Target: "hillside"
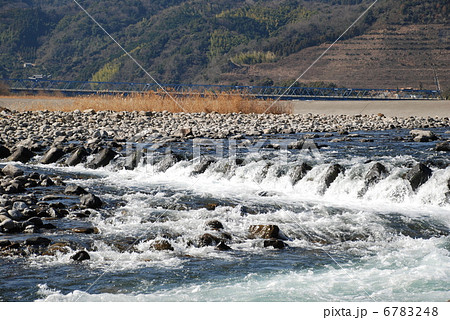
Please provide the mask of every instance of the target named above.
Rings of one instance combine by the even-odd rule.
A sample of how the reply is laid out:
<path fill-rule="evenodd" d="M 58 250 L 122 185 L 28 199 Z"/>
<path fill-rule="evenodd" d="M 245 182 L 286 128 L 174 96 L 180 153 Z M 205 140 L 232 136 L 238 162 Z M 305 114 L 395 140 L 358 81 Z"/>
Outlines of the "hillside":
<path fill-rule="evenodd" d="M 289 0 L 281 1 L 267 0 L 253 1 L 221 0 L 210 2 L 203 0 L 125 0 L 82 0 L 81 4 L 158 80 L 165 83 L 194 83 L 285 84 L 294 79 L 373 2 L 363 0 Z M 446 0 L 425 1 L 411 0 L 380 0 L 370 12 L 301 80 L 330 85 L 364 87 L 413 87 L 434 88 L 434 69 L 445 89 L 450 87 L 449 72 L 449 28 L 447 23 L 448 5 Z M 71 1 L 41 0 L 26 0 L 18 1 L 0 0 L 0 77 L 27 77 L 34 74 L 50 74 L 55 79 L 110 81 L 149 81 L 145 74 Z M 23 68 L 24 63 L 34 63 L 34 67 Z"/>

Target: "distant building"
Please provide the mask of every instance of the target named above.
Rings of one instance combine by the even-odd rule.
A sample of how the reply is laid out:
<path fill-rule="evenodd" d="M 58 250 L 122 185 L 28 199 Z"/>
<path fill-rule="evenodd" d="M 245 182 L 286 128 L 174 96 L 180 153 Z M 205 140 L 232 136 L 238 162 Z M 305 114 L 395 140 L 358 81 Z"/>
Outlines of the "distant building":
<path fill-rule="evenodd" d="M 40 75 L 35 75 L 28 77 L 28 79 L 33 80 L 49 79 L 51 78 L 51 75 L 50 74 L 46 75 L 38 74 Z"/>

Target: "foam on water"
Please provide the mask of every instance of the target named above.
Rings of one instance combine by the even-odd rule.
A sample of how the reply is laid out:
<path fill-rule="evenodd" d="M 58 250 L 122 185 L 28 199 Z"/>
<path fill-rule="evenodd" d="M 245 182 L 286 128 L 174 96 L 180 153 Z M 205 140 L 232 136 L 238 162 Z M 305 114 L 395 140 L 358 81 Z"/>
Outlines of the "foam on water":
<path fill-rule="evenodd" d="M 91 259 L 83 264 L 85 270 L 117 273 L 124 272 L 141 282 L 121 292 L 62 290 L 48 282 L 39 286 L 38 293 L 45 301 L 412 301 L 448 301 L 450 288 L 450 201 L 447 183 L 450 179 L 450 166 L 444 169 L 433 167 L 433 176 L 415 192 L 403 177 L 415 161 L 411 156 L 382 157 L 378 159 L 388 170 L 388 176 L 365 189 L 365 177 L 374 162 L 368 164 L 363 156 L 338 161 L 346 168 L 329 187 L 325 188 L 324 177 L 331 163 L 330 152 L 325 152 L 324 159 L 305 158 L 287 163 L 259 158 L 239 166 L 226 159 L 219 159 L 200 174 L 195 174 L 196 163 L 192 161 L 179 161 L 164 172 L 159 172 L 157 165 L 140 165 L 134 170 L 118 170 L 112 165 L 97 170 L 87 169 L 81 165 L 70 168 L 38 165 L 37 168 L 91 176 L 90 179 L 68 180 L 87 188 L 107 200 L 124 202 L 105 213 L 93 213 L 88 220 L 101 231 L 92 244 Z M 275 224 L 282 230 L 289 248 L 281 251 L 264 248 L 261 239 L 253 239 L 248 235 L 249 226 L 259 224 Z M 196 241 L 206 232 L 219 237 L 221 232 L 207 229 L 206 222 L 214 218 L 224 223 L 224 233 L 232 235 L 231 252 L 220 252 L 211 247 L 196 246 Z M 150 270 L 163 270 L 187 273 L 188 282 L 157 283 L 139 274 Z M 30 258 L 30 266 L 36 268 L 67 265 L 74 251 L 63 254 Z M 204 264 L 225 263 L 224 269 L 242 265 L 241 270 L 224 277 L 225 271 L 217 270 L 217 277 L 199 274 L 197 260 Z M 294 166 L 305 160 L 316 161 L 305 177 L 293 185 L 289 174 Z M 167 240 L 174 251 L 155 251 L 152 247 L 155 240 Z M 210 211 L 204 206 L 210 201 L 217 205 Z M 253 208 L 256 212 L 247 212 L 245 207 Z M 267 265 L 262 259 L 270 259 Z"/>
<path fill-rule="evenodd" d="M 224 281 L 205 282 L 189 285 L 181 285 L 175 289 L 152 292 L 151 286 L 144 289 L 142 294 L 90 294 L 80 291 L 74 291 L 66 294 L 50 289 L 51 285 L 39 285 L 39 293 L 44 301 L 445 301 L 449 299 L 450 256 L 448 250 L 449 238 L 420 240 L 403 237 L 378 248 L 377 254 L 366 257 L 358 263 L 341 264 L 342 268 L 332 264 L 320 269 L 309 269 L 269 274 L 249 273 L 245 276 Z"/>

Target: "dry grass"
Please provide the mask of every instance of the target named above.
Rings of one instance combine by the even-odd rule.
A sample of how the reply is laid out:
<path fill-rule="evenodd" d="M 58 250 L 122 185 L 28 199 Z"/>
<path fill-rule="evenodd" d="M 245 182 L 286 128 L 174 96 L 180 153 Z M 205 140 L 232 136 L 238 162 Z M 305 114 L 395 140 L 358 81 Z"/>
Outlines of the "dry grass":
<path fill-rule="evenodd" d="M 36 96 L 26 98 L 34 100 L 26 110 L 52 110 L 67 111 L 92 109 L 98 111 L 104 110 L 121 111 L 167 111 L 175 113 L 181 112 L 198 113 L 202 112 L 235 113 L 290 113 L 291 109 L 278 103 L 271 107 L 273 101 L 255 99 L 238 94 L 209 94 L 203 95 L 195 94 L 188 96 L 177 96 L 174 92 L 170 97 L 166 94 L 150 92 L 143 94 L 121 95 L 95 95 L 74 97 Z M 39 99 L 44 100 L 39 103 Z"/>

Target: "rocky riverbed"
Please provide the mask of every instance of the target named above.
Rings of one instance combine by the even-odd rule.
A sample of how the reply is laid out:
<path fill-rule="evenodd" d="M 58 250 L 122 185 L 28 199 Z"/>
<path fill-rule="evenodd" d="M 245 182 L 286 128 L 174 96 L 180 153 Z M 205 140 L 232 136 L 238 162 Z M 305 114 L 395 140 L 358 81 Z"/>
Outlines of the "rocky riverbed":
<path fill-rule="evenodd" d="M 53 144 L 55 139 L 62 141 L 91 141 L 105 139 L 113 139 L 120 141 L 141 138 L 158 140 L 202 137 L 207 138 L 228 138 L 238 135 L 258 136 L 265 134 L 285 134 L 307 132 L 334 132 L 368 130 L 383 130 L 401 128 L 427 128 L 446 127 L 450 125 L 449 117 L 422 118 L 418 117 L 401 118 L 395 117 L 386 117 L 382 114 L 376 115 L 333 116 L 308 114 L 300 115 L 284 114 L 280 115 L 266 114 L 262 115 L 203 113 L 198 114 L 158 112 L 120 112 L 104 111 L 96 112 L 92 110 L 68 112 L 50 112 L 46 111 L 28 112 L 9 111 L 5 110 L 0 113 L 0 125 L 3 129 L 0 135 L 0 139 L 11 146 L 16 145 L 19 141 L 23 144 L 29 142 L 38 143 L 44 147 Z"/>
<path fill-rule="evenodd" d="M 301 149 L 306 138 L 325 137 L 330 145 L 355 140 L 361 143 L 370 143 L 374 140 L 351 132 L 409 129 L 407 135 L 394 138 L 401 143 L 432 143 L 435 152 L 450 152 L 450 147 L 448 139 L 433 132 L 432 128 L 450 127 L 449 118 L 388 118 L 380 114 L 371 116 L 360 115 L 350 116 L 291 115 L 201 114 L 134 112 L 96 112 L 92 110 L 68 112 L 20 112 L 4 110 L 0 114 L 0 160 L 8 163 L 0 164 L 0 234 L 19 236 L 13 240 L 0 238 L 0 254 L 5 256 L 54 255 L 69 253 L 74 261 L 90 260 L 89 252 L 96 251 L 91 240 L 101 231 L 92 223 L 93 217 L 117 210 L 125 204 L 103 201 L 102 195 L 73 184 L 65 184 L 66 177 L 34 171 L 34 165 L 53 165 L 61 167 L 72 167 L 81 164 L 85 168 L 98 169 L 114 163 L 118 169 L 134 169 L 139 161 L 138 154 L 127 154 L 126 143 L 152 142 L 161 145 L 187 141 L 194 138 L 225 139 L 236 139 L 241 146 L 252 140 L 271 136 L 296 134 L 296 141 L 289 144 L 288 149 Z M 205 221 L 204 233 L 193 239 L 186 240 L 189 246 L 203 247 L 212 246 L 219 251 L 229 251 L 236 235 L 228 232 L 223 232 L 224 226 L 220 220 Z M 252 224 L 247 229 L 249 239 L 260 239 L 263 247 L 282 249 L 288 246 L 284 241 L 289 240 L 275 224 Z M 402 177 L 414 193 L 434 175 L 428 163 L 419 163 L 411 166 Z M 363 176 L 363 187 L 358 194 L 361 198 L 372 187 L 396 171 L 379 162 L 374 162 Z M 313 167 L 305 162 L 291 167 L 278 170 L 273 176 L 278 179 L 287 174 L 293 186 L 313 171 Z M 320 178 L 324 185 L 318 194 L 323 195 L 337 179 L 347 171 L 343 164 L 330 163 Z M 159 157 L 154 164 L 157 171 L 164 172 L 181 160 L 193 160 L 188 157 L 170 153 Z M 205 157 L 192 170 L 191 175 L 201 175 L 211 166 L 218 172 L 230 170 L 230 167 L 219 167 L 217 159 Z M 173 234 L 166 239 L 150 238 L 152 250 L 173 251 Z M 114 244 L 119 251 L 138 251 L 136 240 L 123 239 Z M 65 240 L 54 240 L 63 235 L 89 235 L 89 241 Z M 258 179 L 264 180 L 275 166 L 267 164 L 262 170 Z M 240 206 L 242 216 L 258 214 L 257 210 L 246 206 Z M 220 203 L 203 203 L 205 209 L 214 211 Z M 257 196 L 270 197 L 277 193 L 263 190 Z M 310 240 L 314 243 L 329 244 L 333 242 L 319 238 Z M 233 165 L 240 166 L 249 165 L 242 159 L 236 159 Z M 276 150 L 280 145 L 266 144 L 263 148 Z M 360 240 L 360 235 L 343 237 L 352 241 Z M 437 161 L 441 171 L 449 165 Z M 233 207 L 237 204 L 224 203 Z M 447 183 L 450 190 L 450 179 Z"/>

